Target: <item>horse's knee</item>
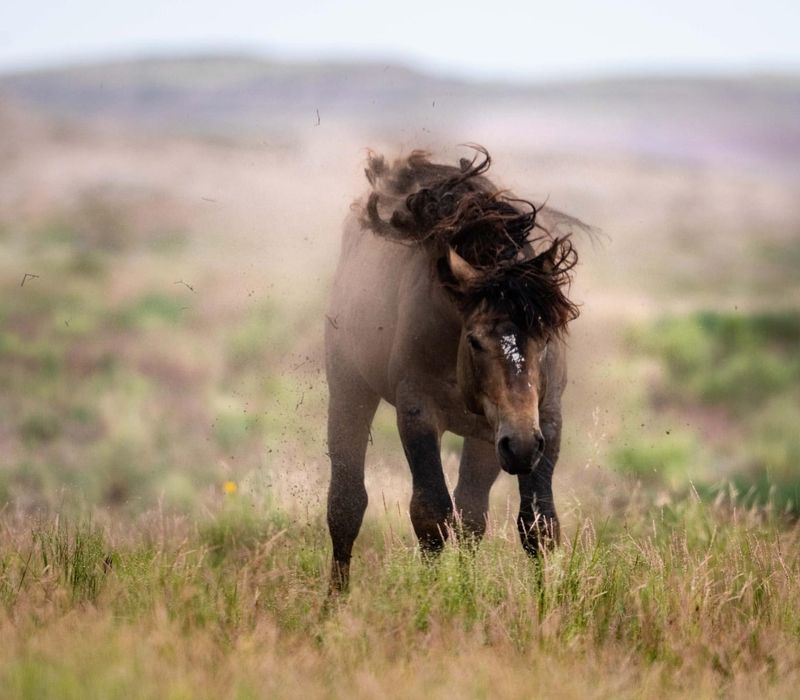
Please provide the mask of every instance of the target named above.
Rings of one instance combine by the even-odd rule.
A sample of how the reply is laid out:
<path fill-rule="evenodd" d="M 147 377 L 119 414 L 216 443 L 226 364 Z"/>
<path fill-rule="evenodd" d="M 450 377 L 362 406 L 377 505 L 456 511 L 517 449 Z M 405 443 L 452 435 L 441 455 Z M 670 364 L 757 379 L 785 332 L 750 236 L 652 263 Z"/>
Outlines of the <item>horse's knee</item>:
<path fill-rule="evenodd" d="M 410 516 L 414 530 L 422 548 L 429 551 L 437 551 L 442 548 L 447 537 L 453 510 L 450 498 L 442 496 L 436 497 L 429 495 L 414 493 L 410 506 Z"/>

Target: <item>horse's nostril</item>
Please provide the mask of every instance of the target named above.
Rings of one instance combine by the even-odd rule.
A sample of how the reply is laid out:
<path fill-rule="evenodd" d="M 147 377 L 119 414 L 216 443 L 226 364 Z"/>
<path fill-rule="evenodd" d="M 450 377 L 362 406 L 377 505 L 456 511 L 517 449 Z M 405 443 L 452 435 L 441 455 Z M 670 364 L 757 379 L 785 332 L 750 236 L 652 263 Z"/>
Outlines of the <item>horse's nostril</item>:
<path fill-rule="evenodd" d="M 502 436 L 498 441 L 497 445 L 499 453 L 505 458 L 509 459 L 513 457 L 513 451 L 511 445 L 511 440 L 510 436 Z"/>
<path fill-rule="evenodd" d="M 511 433 L 503 435 L 497 439 L 496 448 L 502 467 L 511 474 L 526 473 L 532 469 L 539 460 L 544 450 L 545 442 L 541 433 L 537 431 L 532 433 L 517 435 Z"/>

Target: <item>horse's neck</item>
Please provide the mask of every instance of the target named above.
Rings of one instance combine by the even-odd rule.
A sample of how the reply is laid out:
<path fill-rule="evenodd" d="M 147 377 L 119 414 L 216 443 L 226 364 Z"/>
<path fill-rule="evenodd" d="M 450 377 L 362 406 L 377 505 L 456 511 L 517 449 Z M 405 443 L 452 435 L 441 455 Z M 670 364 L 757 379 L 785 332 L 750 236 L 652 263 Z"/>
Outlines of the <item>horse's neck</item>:
<path fill-rule="evenodd" d="M 452 301 L 436 281 L 431 280 L 430 285 L 418 287 L 411 307 L 412 311 L 405 321 L 406 327 L 404 331 L 410 341 L 411 348 L 433 359 L 438 366 L 437 371 L 448 376 L 455 373 L 455 366 L 462 325 L 461 316 Z"/>

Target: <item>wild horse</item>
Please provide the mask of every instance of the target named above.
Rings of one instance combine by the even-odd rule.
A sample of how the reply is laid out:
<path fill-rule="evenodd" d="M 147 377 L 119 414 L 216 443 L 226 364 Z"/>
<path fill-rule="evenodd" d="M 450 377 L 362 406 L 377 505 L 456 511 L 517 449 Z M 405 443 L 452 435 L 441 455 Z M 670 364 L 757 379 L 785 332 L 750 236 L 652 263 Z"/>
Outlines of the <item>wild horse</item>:
<path fill-rule="evenodd" d="M 364 484 L 364 462 L 372 419 L 381 398 L 395 406 L 399 433 L 413 478 L 410 518 L 422 549 L 439 551 L 453 520 L 478 540 L 485 531 L 490 489 L 501 469 L 518 477 L 521 503 L 517 522 L 522 543 L 529 554 L 559 540 L 559 525 L 552 494 L 552 474 L 560 451 L 561 397 L 567 379 L 563 338 L 568 324 L 579 312 L 567 294 L 577 256 L 569 234 L 557 235 L 561 225 L 581 222 L 499 191 L 485 175 L 492 161 L 484 148 L 475 146 L 478 155 L 455 166 L 434 163 L 420 150 L 388 166 L 383 157 L 370 154 L 366 175 L 372 189 L 366 198 L 356 202 L 346 224 L 326 325 L 326 367 L 330 393 L 328 427 L 331 479 L 328 500 L 328 521 L 333 548 L 332 591 L 347 588 L 352 548 L 369 499 Z M 444 478 L 440 454 L 440 437 L 445 430 L 465 437 L 453 503 Z"/>

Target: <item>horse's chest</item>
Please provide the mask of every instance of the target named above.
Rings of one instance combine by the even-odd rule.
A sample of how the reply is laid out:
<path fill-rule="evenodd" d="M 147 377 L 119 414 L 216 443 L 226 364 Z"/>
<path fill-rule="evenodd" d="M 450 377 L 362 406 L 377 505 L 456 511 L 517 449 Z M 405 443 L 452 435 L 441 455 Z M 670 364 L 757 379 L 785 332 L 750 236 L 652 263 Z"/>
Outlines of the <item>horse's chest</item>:
<path fill-rule="evenodd" d="M 438 398 L 437 405 L 440 424 L 443 429 L 464 437 L 471 437 L 492 440 L 492 430 L 485 417 L 471 412 L 466 407 L 457 384 L 453 382 L 441 382 L 441 392 L 431 392 Z"/>

